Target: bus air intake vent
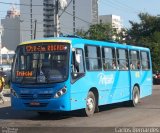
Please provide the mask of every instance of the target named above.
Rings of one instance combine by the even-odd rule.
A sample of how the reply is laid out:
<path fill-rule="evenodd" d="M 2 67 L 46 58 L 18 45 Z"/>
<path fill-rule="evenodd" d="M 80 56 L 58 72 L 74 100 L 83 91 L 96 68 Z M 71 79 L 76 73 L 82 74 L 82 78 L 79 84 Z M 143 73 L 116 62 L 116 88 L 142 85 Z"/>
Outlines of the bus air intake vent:
<path fill-rule="evenodd" d="M 30 99 L 51 99 L 53 94 L 36 94 L 38 95 L 32 94 L 20 94 L 20 98 L 23 99 L 27 99 L 25 100 Z"/>

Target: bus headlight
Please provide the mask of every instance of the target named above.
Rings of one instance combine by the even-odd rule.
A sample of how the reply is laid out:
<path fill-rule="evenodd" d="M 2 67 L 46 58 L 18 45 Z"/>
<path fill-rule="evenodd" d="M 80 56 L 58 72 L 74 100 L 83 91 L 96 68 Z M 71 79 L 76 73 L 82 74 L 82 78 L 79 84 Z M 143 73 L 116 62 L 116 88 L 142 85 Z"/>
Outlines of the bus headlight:
<path fill-rule="evenodd" d="M 18 98 L 18 96 L 16 92 L 11 88 L 11 93 L 14 97 Z"/>
<path fill-rule="evenodd" d="M 67 92 L 67 88 L 65 87 L 64 87 L 57 92 L 56 93 L 54 96 L 54 98 L 58 98 L 63 95 Z"/>

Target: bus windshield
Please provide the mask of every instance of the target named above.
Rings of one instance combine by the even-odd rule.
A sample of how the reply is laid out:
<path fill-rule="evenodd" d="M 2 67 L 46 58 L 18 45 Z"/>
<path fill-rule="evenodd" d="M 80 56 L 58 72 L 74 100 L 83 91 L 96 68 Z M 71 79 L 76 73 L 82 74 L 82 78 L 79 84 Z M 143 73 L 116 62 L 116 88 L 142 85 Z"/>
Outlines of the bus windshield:
<path fill-rule="evenodd" d="M 17 47 L 16 53 L 13 65 L 12 74 L 12 82 L 20 83 L 25 84 L 33 84 L 46 83 L 61 82 L 66 80 L 68 76 L 68 72 L 69 66 L 68 68 L 69 58 L 69 45 L 66 44 L 68 43 L 55 43 L 51 42 L 53 43 L 42 43 L 30 44 L 22 45 Z"/>

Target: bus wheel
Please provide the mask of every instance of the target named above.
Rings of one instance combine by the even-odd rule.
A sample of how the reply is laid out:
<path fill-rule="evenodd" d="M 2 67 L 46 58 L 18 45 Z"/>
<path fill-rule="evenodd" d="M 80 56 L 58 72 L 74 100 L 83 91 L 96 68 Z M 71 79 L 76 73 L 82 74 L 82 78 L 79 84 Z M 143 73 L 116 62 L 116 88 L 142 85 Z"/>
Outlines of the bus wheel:
<path fill-rule="evenodd" d="M 134 86 L 132 96 L 131 106 L 134 107 L 139 103 L 140 97 L 140 92 L 138 86 Z"/>
<path fill-rule="evenodd" d="M 86 102 L 86 105 L 85 112 L 88 117 L 94 116 L 93 115 L 95 111 L 96 105 L 96 101 L 94 93 L 91 91 L 89 91 Z"/>

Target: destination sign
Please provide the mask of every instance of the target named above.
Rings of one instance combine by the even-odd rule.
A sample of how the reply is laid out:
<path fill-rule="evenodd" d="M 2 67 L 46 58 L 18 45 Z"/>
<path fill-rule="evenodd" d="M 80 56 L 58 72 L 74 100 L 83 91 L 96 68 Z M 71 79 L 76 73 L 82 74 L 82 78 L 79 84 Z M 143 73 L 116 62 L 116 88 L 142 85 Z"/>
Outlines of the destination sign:
<path fill-rule="evenodd" d="M 25 51 L 28 52 L 45 52 L 60 51 L 66 51 L 67 50 L 67 46 L 65 45 L 59 44 L 51 45 L 53 44 L 50 44 L 46 45 L 26 45 L 25 47 Z"/>
<path fill-rule="evenodd" d="M 31 71 L 16 71 L 16 76 L 19 77 L 32 77 L 33 76 L 33 72 Z"/>

